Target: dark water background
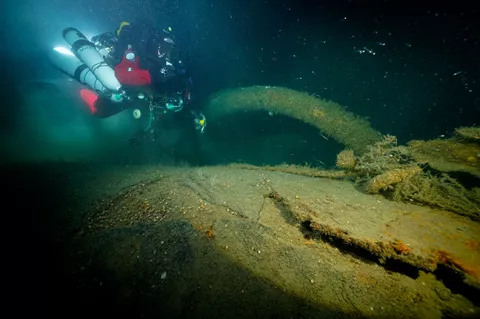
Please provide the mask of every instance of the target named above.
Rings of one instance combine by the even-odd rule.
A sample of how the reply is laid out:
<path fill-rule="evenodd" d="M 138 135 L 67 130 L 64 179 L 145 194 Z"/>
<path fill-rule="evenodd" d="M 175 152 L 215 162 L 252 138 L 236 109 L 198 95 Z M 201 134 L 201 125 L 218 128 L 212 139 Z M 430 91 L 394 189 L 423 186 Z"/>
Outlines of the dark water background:
<path fill-rule="evenodd" d="M 195 0 L 161 1 L 30 1 L 5 1 L 4 6 L 2 58 L 5 63 L 3 93 L 5 104 L 0 117 L 2 132 L 25 131 L 24 116 L 32 113 L 25 99 L 32 93 L 21 88 L 20 83 L 29 80 L 60 77 L 58 73 L 49 67 L 44 55 L 52 46 L 62 43 L 61 32 L 66 26 L 75 26 L 88 36 L 114 29 L 122 20 L 149 19 L 173 26 L 193 75 L 195 97 L 200 104 L 219 89 L 255 85 L 274 85 L 314 93 L 342 104 L 350 111 L 369 118 L 373 127 L 382 133 L 396 135 L 401 143 L 414 139 L 428 139 L 451 134 L 455 127 L 478 124 L 480 109 L 480 31 L 477 5 L 459 2 L 449 6 L 425 2 L 391 1 L 202 1 Z M 241 114 L 210 125 L 206 134 L 199 139 L 188 120 L 180 118 L 170 125 L 180 129 L 181 134 L 165 148 L 159 147 L 151 152 L 168 153 L 175 162 L 185 161 L 194 164 L 213 164 L 240 161 L 256 164 L 303 163 L 332 165 L 335 153 L 343 148 L 335 142 L 322 139 L 315 130 L 294 120 L 263 114 Z M 56 114 L 55 119 L 43 123 L 46 130 L 73 116 L 69 106 L 52 98 L 50 105 L 42 105 L 42 112 Z M 91 139 L 101 146 L 101 133 L 97 138 L 90 136 L 73 139 L 71 143 L 81 141 L 87 145 Z M 119 142 L 119 149 L 125 154 L 138 151 L 126 148 Z M 135 161 L 141 163 L 143 156 L 136 156 Z M 28 134 L 22 143 L 28 143 Z"/>

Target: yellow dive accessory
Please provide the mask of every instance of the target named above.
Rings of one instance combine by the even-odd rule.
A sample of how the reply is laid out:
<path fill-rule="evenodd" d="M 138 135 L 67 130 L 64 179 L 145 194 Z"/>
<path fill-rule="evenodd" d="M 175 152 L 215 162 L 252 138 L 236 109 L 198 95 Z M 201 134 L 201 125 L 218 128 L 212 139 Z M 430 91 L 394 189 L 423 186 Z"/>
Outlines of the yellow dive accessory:
<path fill-rule="evenodd" d="M 119 36 L 121 32 L 123 27 L 126 26 L 130 25 L 130 23 L 125 21 L 121 22 L 121 23 L 119 27 L 116 31 L 116 35 Z"/>

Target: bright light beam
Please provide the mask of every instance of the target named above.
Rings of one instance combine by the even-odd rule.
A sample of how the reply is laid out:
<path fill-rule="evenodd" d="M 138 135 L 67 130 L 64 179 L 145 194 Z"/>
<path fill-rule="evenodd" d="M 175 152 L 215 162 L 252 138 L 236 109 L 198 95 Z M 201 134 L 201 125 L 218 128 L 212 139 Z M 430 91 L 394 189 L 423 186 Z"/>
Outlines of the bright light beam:
<path fill-rule="evenodd" d="M 64 47 L 60 46 L 56 46 L 55 48 L 54 46 L 54 51 L 58 52 L 62 54 L 67 55 L 74 56 L 74 54 L 68 49 Z"/>

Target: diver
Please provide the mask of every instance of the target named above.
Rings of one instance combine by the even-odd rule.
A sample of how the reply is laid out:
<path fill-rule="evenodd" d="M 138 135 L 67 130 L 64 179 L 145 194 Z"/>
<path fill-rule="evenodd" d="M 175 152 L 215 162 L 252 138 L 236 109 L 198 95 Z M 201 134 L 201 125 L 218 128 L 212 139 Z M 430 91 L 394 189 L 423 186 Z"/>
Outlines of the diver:
<path fill-rule="evenodd" d="M 149 72 L 152 88 L 155 88 L 174 76 L 186 73 L 179 56 L 175 38 L 170 27 L 159 30 L 149 22 L 122 22 L 119 27 L 114 33 L 108 32 L 101 34 L 92 38 L 92 42 L 97 46 L 100 52 L 105 49 L 104 56 L 109 63 L 114 67 L 120 64 L 126 51 L 130 49 L 127 59 L 131 60 L 137 58 L 139 59 L 139 68 Z M 120 72 L 120 78 L 123 74 Z"/>
<path fill-rule="evenodd" d="M 115 71 L 115 76 L 129 94 L 137 97 L 135 101 L 146 101 L 143 105 L 143 111 L 139 108 L 134 110 L 134 118 L 143 113 L 147 113 L 148 119 L 144 131 L 153 132 L 162 117 L 165 113 L 178 112 L 188 105 L 196 129 L 203 133 L 206 126 L 206 118 L 202 113 L 193 109 L 191 105 L 191 91 L 192 80 L 187 74 L 185 66 L 180 56 L 176 40 L 170 27 L 159 29 L 147 22 L 122 22 L 115 33 L 107 32 L 91 38 L 98 51 Z M 135 108 L 139 103 L 126 104 L 122 109 L 105 99 L 102 103 L 97 103 L 100 112 L 104 117 L 112 115 L 130 107 Z M 149 109 L 145 112 L 145 108 Z"/>

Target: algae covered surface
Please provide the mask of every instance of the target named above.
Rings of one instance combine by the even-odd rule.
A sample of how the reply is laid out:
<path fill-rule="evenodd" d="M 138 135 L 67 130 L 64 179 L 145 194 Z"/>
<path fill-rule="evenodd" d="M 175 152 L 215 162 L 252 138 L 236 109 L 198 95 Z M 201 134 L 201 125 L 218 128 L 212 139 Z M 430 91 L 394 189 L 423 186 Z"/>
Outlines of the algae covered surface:
<path fill-rule="evenodd" d="M 266 318 L 346 318 L 350 317 L 403 318 L 479 317 L 480 310 L 477 298 L 480 274 L 480 226 L 469 218 L 438 209 L 390 201 L 379 195 L 361 193 L 351 182 L 302 176 L 268 170 L 236 167 L 99 167 L 70 166 L 66 163 L 64 168 L 53 168 L 47 172 L 53 185 L 60 184 L 72 192 L 58 193 L 55 201 L 39 204 L 35 215 L 46 212 L 38 226 L 50 230 L 49 241 L 56 252 L 54 271 L 49 275 L 53 303 L 75 307 L 78 317 L 88 314 L 173 318 L 177 317 Z M 40 167 L 8 171 L 27 192 L 50 192 L 35 188 L 32 179 L 45 177 L 46 170 Z M 21 179 L 30 181 L 26 188 Z"/>
<path fill-rule="evenodd" d="M 231 89 L 225 89 L 211 96 L 206 106 L 206 113 L 208 117 L 214 119 L 227 114 L 242 111 L 267 111 L 273 114 L 280 114 L 297 119 L 320 130 L 324 134 L 353 149 L 359 153 L 364 152 L 367 146 L 381 140 L 381 134 L 372 128 L 368 120 L 348 111 L 338 103 L 320 98 L 307 93 L 294 90 L 285 87 L 265 86 L 253 86 Z"/>
<path fill-rule="evenodd" d="M 452 172 L 452 171 L 469 173 L 480 179 L 480 144 L 466 140 L 450 139 L 434 139 L 436 140 L 422 141 L 418 140 L 410 141 L 409 144 L 412 154 L 418 162 L 427 162 L 434 168 L 446 172 Z"/>

